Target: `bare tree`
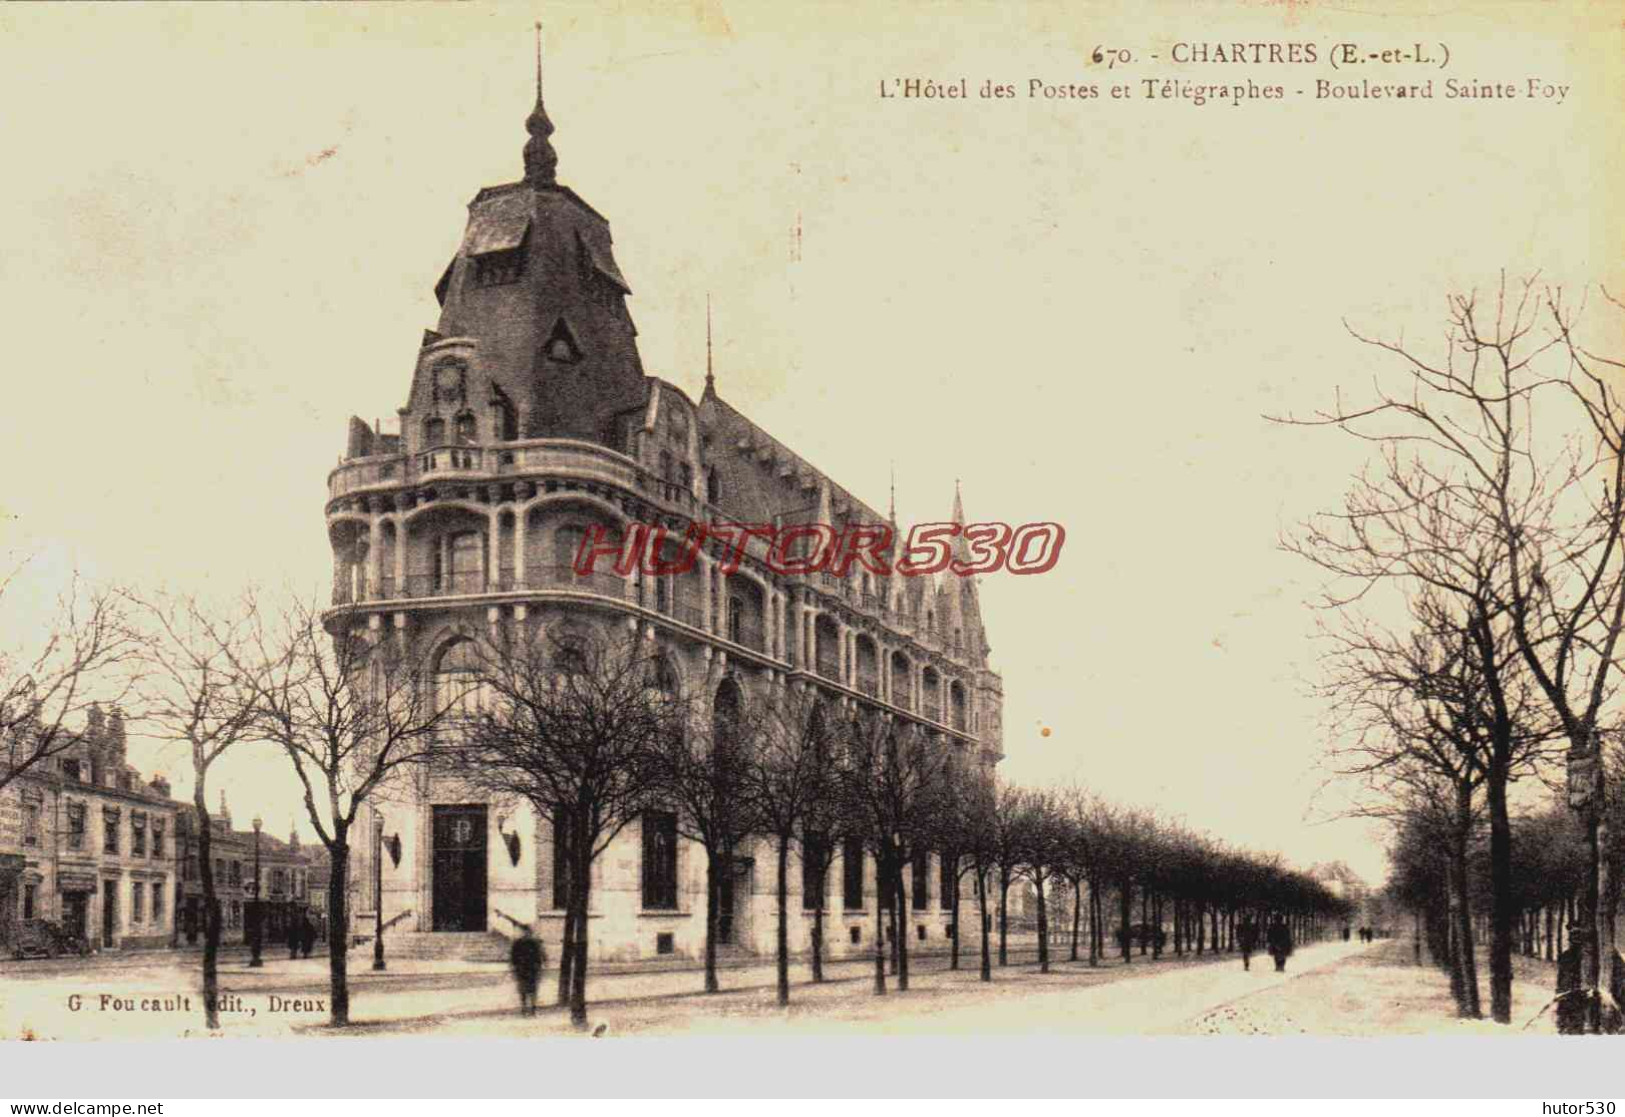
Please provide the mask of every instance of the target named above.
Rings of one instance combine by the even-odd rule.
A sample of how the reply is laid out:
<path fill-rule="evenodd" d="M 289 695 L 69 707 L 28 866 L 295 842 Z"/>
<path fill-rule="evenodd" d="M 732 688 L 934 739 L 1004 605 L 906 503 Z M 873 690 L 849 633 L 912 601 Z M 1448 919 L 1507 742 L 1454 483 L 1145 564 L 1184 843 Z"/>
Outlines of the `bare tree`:
<path fill-rule="evenodd" d="M 1019 871 L 1034 887 L 1037 905 L 1038 956 L 1040 973 L 1050 972 L 1049 935 L 1049 892 L 1066 856 L 1063 816 L 1055 797 L 1047 791 L 1029 790 L 1021 796 L 1017 826 L 1020 837 L 1017 844 Z"/>
<path fill-rule="evenodd" d="M 880 713 L 864 710 L 846 724 L 847 744 L 842 793 L 852 828 L 876 855 L 881 897 L 890 896 L 893 943 L 897 954 L 898 991 L 908 990 L 909 978 L 905 907 L 909 894 L 902 871 L 915 853 L 928 849 L 943 795 L 948 758 L 947 746 Z M 877 903 L 876 994 L 885 994 L 884 965 L 885 903 Z"/>
<path fill-rule="evenodd" d="M 1625 412 L 1616 383 L 1621 362 L 1595 354 L 1576 336 L 1576 315 L 1559 291 L 1532 279 L 1509 285 L 1504 279 L 1487 306 L 1473 294 L 1450 296 L 1445 342 L 1436 359 L 1403 342 L 1353 335 L 1399 362 L 1400 386 L 1377 380 L 1369 403 L 1350 407 L 1341 402 L 1304 423 L 1336 427 L 1380 449 L 1377 472 L 1359 480 L 1340 513 L 1314 521 L 1288 545 L 1344 580 L 1331 604 L 1357 599 L 1378 583 L 1399 580 L 1448 598 L 1474 642 L 1481 667 L 1501 662 L 1501 634 L 1509 636 L 1569 742 L 1576 803 L 1585 814 L 1594 849 L 1605 845 L 1599 717 L 1616 682 L 1617 652 L 1625 619 Z M 1491 882 L 1510 877 L 1511 829 L 1505 795 L 1513 749 L 1509 735 L 1499 732 L 1486 782 L 1491 835 Z M 1502 958 L 1509 959 L 1514 911 L 1504 899 L 1492 911 L 1492 1016 L 1510 1021 L 1509 983 L 1501 980 Z M 1612 913 L 1602 909 L 1606 860 L 1595 856 L 1582 918 L 1612 942 Z M 1590 990 L 1599 988 L 1599 959 L 1593 944 L 1583 975 Z M 1500 680 L 1492 673 L 1485 681 L 1498 708 Z M 1497 709 L 1503 729 L 1511 721 Z"/>
<path fill-rule="evenodd" d="M 252 658 L 247 676 L 255 685 L 255 731 L 282 749 L 300 782 L 307 816 L 329 855 L 328 909 L 333 932 L 329 937 L 330 1022 L 336 1027 L 349 1024 L 348 945 L 349 859 L 353 829 L 362 808 L 384 793 L 394 776 L 431 758 L 438 735 L 465 697 L 434 686 L 397 634 L 369 629 L 364 612 L 347 608 L 324 612 L 312 603 L 294 600 L 269 625 L 256 609 Z"/>
<path fill-rule="evenodd" d="M 88 589 L 76 578 L 57 603 L 56 612 L 36 645 L 9 653 L 0 650 L 0 791 L 28 771 L 49 766 L 49 762 L 80 741 L 78 730 L 71 728 L 97 704 L 116 703 L 129 692 L 130 674 L 126 669 L 137 659 L 140 648 L 126 616 L 127 599 L 115 590 Z M 16 574 L 16 570 L 0 584 L 0 600 L 4 597 Z"/>
<path fill-rule="evenodd" d="M 724 878 L 733 879 L 739 850 L 759 825 L 760 799 L 750 793 L 761 788 L 754 778 L 761 770 L 756 752 L 778 736 L 764 731 L 775 715 L 754 707 L 748 710 L 742 688 L 733 679 L 725 679 L 715 688 L 709 726 L 696 719 L 686 732 L 656 738 L 651 756 L 655 773 L 655 788 L 663 801 L 676 808 L 678 832 L 703 847 L 706 857 L 707 905 L 704 956 L 704 991 L 718 992 L 717 956 Z M 780 889 L 784 887 L 784 863 L 788 854 L 788 838 L 781 844 Z M 780 936 L 787 934 L 781 914 Z M 786 970 L 784 997 L 788 997 Z"/>
<path fill-rule="evenodd" d="M 1503 809 L 1506 785 L 1535 770 L 1556 730 L 1506 627 L 1492 627 L 1484 640 L 1461 615 L 1455 601 L 1428 587 L 1409 601 L 1414 630 L 1398 636 L 1358 616 L 1349 616 L 1335 636 L 1324 693 L 1333 703 L 1333 725 L 1340 737 L 1330 759 L 1341 774 L 1360 779 L 1376 796 L 1359 804 L 1355 813 L 1392 819 L 1394 810 L 1428 809 L 1449 820 L 1441 829 L 1450 835 L 1452 904 L 1459 921 L 1464 1015 L 1479 1016 L 1476 970 L 1472 949 L 1471 894 L 1468 848 L 1477 818 L 1476 795 L 1498 779 Z M 1512 972 L 1510 935 L 1498 941 L 1491 935 L 1492 1006 L 1510 1007 Z M 1509 862 L 1499 874 L 1494 865 L 1497 848 L 1492 832 L 1491 908 L 1516 908 Z"/>
<path fill-rule="evenodd" d="M 776 949 L 778 1000 L 781 1005 L 789 1004 L 788 878 L 790 848 L 799 836 L 805 877 L 817 890 L 803 896 L 803 907 L 814 911 L 812 955 L 816 981 L 821 978 L 822 921 L 828 865 L 832 856 L 835 786 L 826 716 L 815 691 L 808 687 L 778 687 L 747 715 L 745 733 L 750 739 L 744 789 L 762 830 L 774 840 L 776 856 Z"/>
<path fill-rule="evenodd" d="M 240 665 L 252 628 L 250 609 L 214 611 L 190 597 L 158 596 L 143 598 L 128 593 L 124 597 L 143 633 L 137 651 L 137 693 L 141 708 L 135 718 L 150 736 L 184 746 L 191 763 L 198 863 L 204 905 L 203 1000 L 208 1029 L 220 1028 L 218 966 L 222 911 L 217 896 L 212 849 L 213 830 L 207 801 L 209 772 L 225 752 L 253 735 L 257 689 Z"/>
<path fill-rule="evenodd" d="M 571 633 L 545 635 L 535 623 L 517 620 L 478 644 L 479 707 L 459 720 L 458 733 L 448 734 L 437 760 L 473 786 L 524 801 L 551 824 L 565 874 L 566 917 L 560 967 L 560 1001 L 568 1001 L 572 1023 L 586 1026 L 591 866 L 623 829 L 655 800 L 656 756 L 693 728 L 674 676 L 649 642 L 631 634 L 621 637 Z"/>
<path fill-rule="evenodd" d="M 987 874 L 992 864 L 992 809 L 994 796 L 991 772 L 980 763 L 959 755 L 952 755 L 945 769 L 942 805 L 933 820 L 932 840 L 944 862 L 943 882 L 952 886 L 950 915 L 951 939 L 950 969 L 957 970 L 960 966 L 962 922 L 960 893 L 963 881 L 970 876 L 978 902 L 978 919 L 982 958 L 982 980 L 991 980 L 989 960 L 989 924 L 986 907 Z"/>

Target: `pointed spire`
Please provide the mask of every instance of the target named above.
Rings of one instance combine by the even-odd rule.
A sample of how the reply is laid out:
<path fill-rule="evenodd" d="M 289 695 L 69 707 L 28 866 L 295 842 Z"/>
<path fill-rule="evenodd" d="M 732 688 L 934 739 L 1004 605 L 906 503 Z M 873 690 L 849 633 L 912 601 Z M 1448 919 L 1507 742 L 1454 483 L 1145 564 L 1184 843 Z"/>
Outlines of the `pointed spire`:
<path fill-rule="evenodd" d="M 890 461 L 890 495 L 888 513 L 888 520 L 895 528 L 896 520 L 896 482 L 895 459 Z"/>
<path fill-rule="evenodd" d="M 539 20 L 536 25 L 537 82 L 535 107 L 525 123 L 530 136 L 524 148 L 525 180 L 533 186 L 551 186 L 555 184 L 557 157 L 549 138 L 554 133 L 554 127 L 545 110 L 543 98 L 542 49 L 542 25 Z"/>
<path fill-rule="evenodd" d="M 707 292 L 706 303 L 706 370 L 705 395 L 715 397 L 715 390 L 713 360 L 711 298 Z"/>
<path fill-rule="evenodd" d="M 962 527 L 966 524 L 960 487 L 960 480 L 956 477 L 955 484 L 955 492 L 951 516 L 951 521 Z M 969 555 L 968 545 L 963 534 L 955 535 L 952 550 L 954 559 L 958 560 L 967 559 Z"/>

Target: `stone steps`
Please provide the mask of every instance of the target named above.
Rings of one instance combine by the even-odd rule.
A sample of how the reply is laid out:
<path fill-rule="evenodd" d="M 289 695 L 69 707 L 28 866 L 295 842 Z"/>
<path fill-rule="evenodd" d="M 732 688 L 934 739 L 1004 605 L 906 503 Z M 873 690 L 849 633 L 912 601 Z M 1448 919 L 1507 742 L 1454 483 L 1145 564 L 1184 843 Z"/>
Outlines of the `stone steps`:
<path fill-rule="evenodd" d="M 386 930 L 384 940 L 386 950 L 391 957 L 405 959 L 435 961 L 442 960 L 458 960 L 474 962 L 507 962 L 509 955 L 509 941 L 495 932 L 430 932 Z"/>

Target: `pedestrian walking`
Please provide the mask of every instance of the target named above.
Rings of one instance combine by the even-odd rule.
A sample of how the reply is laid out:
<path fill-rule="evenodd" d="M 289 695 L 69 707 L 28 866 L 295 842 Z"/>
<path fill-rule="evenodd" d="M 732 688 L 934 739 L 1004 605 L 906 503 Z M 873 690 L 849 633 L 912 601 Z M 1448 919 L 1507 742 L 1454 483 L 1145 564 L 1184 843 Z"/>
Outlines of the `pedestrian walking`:
<path fill-rule="evenodd" d="M 1293 951 L 1292 935 L 1283 917 L 1277 916 L 1270 925 L 1267 936 L 1268 951 L 1275 963 L 1276 972 L 1284 972 L 1286 960 Z"/>
<path fill-rule="evenodd" d="M 1256 925 L 1250 916 L 1246 916 L 1243 920 L 1236 934 L 1243 960 L 1245 970 L 1250 971 L 1250 960 L 1258 945 L 1258 931 Z"/>
<path fill-rule="evenodd" d="M 522 1015 L 531 1016 L 536 1014 L 537 992 L 544 962 L 544 955 L 540 941 L 535 938 L 530 926 L 526 925 L 512 946 L 510 959 L 519 994 Z"/>
<path fill-rule="evenodd" d="M 316 928 L 310 916 L 307 912 L 301 919 L 301 951 L 304 958 L 310 958 L 316 941 Z"/>

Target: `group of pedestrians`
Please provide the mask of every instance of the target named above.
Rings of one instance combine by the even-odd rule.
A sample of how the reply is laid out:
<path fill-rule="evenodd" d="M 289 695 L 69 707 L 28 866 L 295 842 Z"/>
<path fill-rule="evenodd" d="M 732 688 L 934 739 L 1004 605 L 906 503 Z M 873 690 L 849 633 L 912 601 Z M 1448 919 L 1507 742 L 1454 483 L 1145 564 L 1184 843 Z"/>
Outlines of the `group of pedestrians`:
<path fill-rule="evenodd" d="M 302 913 L 292 920 L 287 927 L 287 943 L 290 961 L 301 957 L 310 958 L 318 936 L 318 930 L 309 913 Z"/>
<path fill-rule="evenodd" d="M 1276 916 L 1264 932 L 1263 944 L 1275 963 L 1275 972 L 1284 972 L 1287 958 L 1295 951 L 1290 928 L 1283 917 Z M 1237 938 L 1243 958 L 1244 969 L 1250 970 L 1251 957 L 1260 945 L 1259 928 L 1250 917 L 1245 917 L 1237 931 Z"/>

